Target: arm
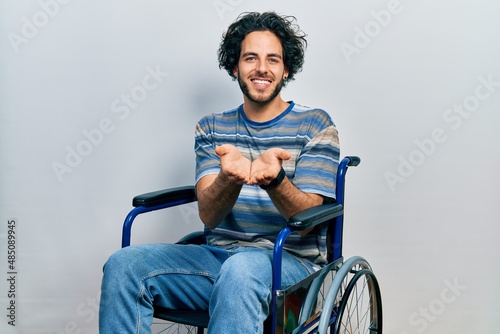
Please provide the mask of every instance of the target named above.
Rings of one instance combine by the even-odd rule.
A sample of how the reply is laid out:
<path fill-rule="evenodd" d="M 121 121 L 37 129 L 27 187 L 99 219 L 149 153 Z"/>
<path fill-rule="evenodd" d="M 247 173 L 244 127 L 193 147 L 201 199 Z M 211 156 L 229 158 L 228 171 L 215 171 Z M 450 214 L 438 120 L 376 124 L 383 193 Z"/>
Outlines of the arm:
<path fill-rule="evenodd" d="M 266 189 L 271 199 L 278 210 L 285 219 L 288 219 L 299 212 L 314 206 L 323 204 L 323 197 L 320 195 L 303 192 L 294 186 L 286 176 L 280 184 Z M 252 163 L 251 170 L 250 184 L 267 185 L 276 178 L 282 165 L 282 161 L 290 159 L 290 154 L 285 150 L 277 148 L 273 148 L 266 151 L 256 160 Z M 300 231 L 301 236 L 307 234 L 310 230 Z"/>
<path fill-rule="evenodd" d="M 311 207 L 321 205 L 323 202 L 323 198 L 321 195 L 303 192 L 294 186 L 286 176 L 281 184 L 267 189 L 267 191 L 275 206 L 285 219 L 288 219 L 297 213 L 307 209 Z M 299 231 L 299 235 L 303 236 L 310 232 L 313 229 L 309 229 L 304 231 Z"/>
<path fill-rule="evenodd" d="M 233 145 L 223 145 L 218 147 L 215 150 L 220 159 L 221 169 L 218 175 L 213 174 L 207 175 L 201 178 L 196 185 L 199 215 L 202 221 L 208 228 L 213 229 L 218 226 L 233 207 L 241 190 L 243 183 L 247 182 L 250 169 L 250 161 L 241 155 L 241 154 Z"/>

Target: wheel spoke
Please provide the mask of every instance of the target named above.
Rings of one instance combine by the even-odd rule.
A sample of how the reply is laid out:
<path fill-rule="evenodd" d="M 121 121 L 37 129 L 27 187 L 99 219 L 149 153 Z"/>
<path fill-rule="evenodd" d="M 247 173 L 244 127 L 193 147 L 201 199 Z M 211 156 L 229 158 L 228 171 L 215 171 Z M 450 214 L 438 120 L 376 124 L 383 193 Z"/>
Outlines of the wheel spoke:
<path fill-rule="evenodd" d="M 377 298 L 380 298 L 380 292 L 371 291 L 379 286 L 374 284 L 375 277 L 371 271 L 354 266 L 349 275 L 346 276 L 342 283 L 342 301 L 338 311 L 339 313 L 339 318 L 337 322 L 336 333 L 343 334 L 371 334 L 378 331 L 378 323 L 381 322 L 381 314 L 378 309 Z"/>

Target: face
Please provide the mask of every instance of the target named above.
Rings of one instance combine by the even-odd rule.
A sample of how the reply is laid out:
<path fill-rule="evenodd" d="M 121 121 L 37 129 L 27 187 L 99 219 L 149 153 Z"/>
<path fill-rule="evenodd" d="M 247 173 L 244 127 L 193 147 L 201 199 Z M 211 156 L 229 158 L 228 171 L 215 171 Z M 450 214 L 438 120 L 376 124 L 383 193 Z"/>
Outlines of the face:
<path fill-rule="evenodd" d="M 269 102 L 278 96 L 283 86 L 284 80 L 289 74 L 284 65 L 282 47 L 280 41 L 274 33 L 267 31 L 256 31 L 248 34 L 242 42 L 241 52 L 237 67 L 234 70 L 234 74 L 237 78 L 241 89 L 246 98 L 255 103 L 264 104 Z"/>

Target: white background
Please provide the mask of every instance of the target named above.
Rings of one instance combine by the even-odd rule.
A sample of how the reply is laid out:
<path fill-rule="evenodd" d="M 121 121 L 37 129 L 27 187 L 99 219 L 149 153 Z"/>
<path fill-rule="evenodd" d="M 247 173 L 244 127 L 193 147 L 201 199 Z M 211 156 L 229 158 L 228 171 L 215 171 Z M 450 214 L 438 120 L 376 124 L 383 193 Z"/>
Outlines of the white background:
<path fill-rule="evenodd" d="M 341 134 L 342 155 L 360 155 L 362 164 L 348 173 L 347 203 L 344 256 L 363 255 L 373 266 L 382 287 L 385 333 L 496 333 L 500 325 L 499 249 L 498 168 L 500 161 L 500 57 L 498 1 L 474 1 L 385 0 L 375 1 L 251 1 L 245 0 L 167 1 L 39 1 L 2 1 L 0 5 L 0 200 L 2 277 L 7 276 L 7 220 L 17 219 L 17 245 L 16 327 L 8 326 L 8 283 L 3 277 L 0 282 L 1 333 L 97 333 L 97 307 L 103 262 L 120 246 L 121 225 L 134 195 L 163 188 L 191 184 L 194 177 L 193 135 L 195 122 L 205 114 L 235 107 L 243 101 L 238 87 L 217 64 L 216 53 L 222 32 L 241 12 L 271 10 L 296 16 L 302 29 L 310 36 L 304 71 L 283 91 L 283 98 L 329 111 Z M 142 217 L 134 229 L 133 242 L 161 241 L 172 242 L 189 231 L 200 229 L 195 207 Z M 159 73 L 154 81 L 149 72 Z"/>

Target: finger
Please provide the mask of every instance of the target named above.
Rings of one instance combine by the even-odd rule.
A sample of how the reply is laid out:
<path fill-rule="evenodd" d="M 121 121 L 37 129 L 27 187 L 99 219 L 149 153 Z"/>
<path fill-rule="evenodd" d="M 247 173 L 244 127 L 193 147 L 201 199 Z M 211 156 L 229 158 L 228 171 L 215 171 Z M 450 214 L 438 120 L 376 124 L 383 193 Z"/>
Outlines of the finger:
<path fill-rule="evenodd" d="M 228 151 L 227 147 L 224 146 L 226 145 L 221 145 L 223 146 L 217 146 L 215 150 L 215 152 L 219 157 L 224 155 L 228 153 Z"/>
<path fill-rule="evenodd" d="M 247 173 L 243 173 L 239 172 L 237 176 L 240 182 L 241 183 L 239 184 L 244 183 L 248 184 L 250 182 L 250 178 Z"/>
<path fill-rule="evenodd" d="M 291 154 L 287 151 L 283 149 L 279 149 L 276 153 L 276 157 L 279 159 L 284 160 L 289 160 L 291 158 Z"/>

